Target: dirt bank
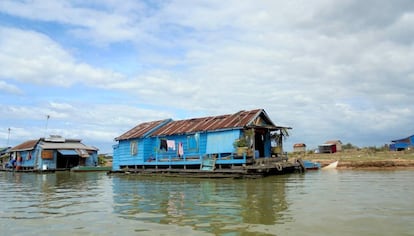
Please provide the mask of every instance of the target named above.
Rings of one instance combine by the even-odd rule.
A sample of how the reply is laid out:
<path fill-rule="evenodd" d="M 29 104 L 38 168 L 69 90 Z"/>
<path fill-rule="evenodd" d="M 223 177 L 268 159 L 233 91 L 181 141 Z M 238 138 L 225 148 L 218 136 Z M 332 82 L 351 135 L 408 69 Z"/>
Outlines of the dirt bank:
<path fill-rule="evenodd" d="M 414 161 L 412 160 L 411 160 L 389 159 L 391 160 L 367 160 L 359 161 L 339 160 L 339 162 L 337 168 L 340 169 L 346 169 L 350 168 L 354 169 L 359 168 L 414 168 Z M 321 163 L 322 167 L 327 165 L 332 162 L 337 161 L 333 159 L 331 160 L 325 160 L 327 159 L 321 160 L 313 159 L 313 161 L 316 161 Z"/>
<path fill-rule="evenodd" d="M 351 151 L 345 151 L 332 154 L 316 154 L 312 153 L 302 154 L 292 154 L 292 157 L 296 158 L 300 158 L 317 162 L 321 163 L 322 167 L 327 165 L 339 159 L 339 162 L 337 168 L 340 169 L 365 169 L 370 168 L 374 169 L 391 168 L 414 168 L 414 152 L 391 152 L 387 151 L 383 152 L 352 151 Z"/>

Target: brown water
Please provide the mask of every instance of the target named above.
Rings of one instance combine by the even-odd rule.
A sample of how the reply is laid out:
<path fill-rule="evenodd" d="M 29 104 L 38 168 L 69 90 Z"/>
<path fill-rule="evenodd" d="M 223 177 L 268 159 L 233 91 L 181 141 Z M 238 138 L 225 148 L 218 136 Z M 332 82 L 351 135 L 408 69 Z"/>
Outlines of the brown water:
<path fill-rule="evenodd" d="M 0 235 L 232 235 L 414 235 L 414 170 L 384 171 L 334 171 L 320 171 L 250 180 L 212 179 L 192 179 L 128 176 L 115 175 L 109 176 L 104 173 L 81 173 L 61 172 L 53 174 L 37 174 L 0 172 Z"/>

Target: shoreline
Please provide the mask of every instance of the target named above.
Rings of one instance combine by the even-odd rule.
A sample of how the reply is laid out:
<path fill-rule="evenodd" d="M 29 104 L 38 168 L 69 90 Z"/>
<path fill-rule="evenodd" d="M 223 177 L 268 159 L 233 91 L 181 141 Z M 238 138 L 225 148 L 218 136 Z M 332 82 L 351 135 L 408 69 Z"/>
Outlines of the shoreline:
<path fill-rule="evenodd" d="M 414 169 L 414 161 L 410 160 L 401 160 L 398 159 L 394 160 L 373 160 L 355 161 L 339 160 L 338 164 L 337 169 Z M 322 167 L 326 166 L 331 163 L 337 160 L 334 159 L 330 160 L 321 160 L 313 159 L 311 160 L 317 162 L 321 163 Z"/>
<path fill-rule="evenodd" d="M 339 152 L 331 154 L 317 154 L 313 153 L 301 154 L 294 153 L 291 157 L 297 158 L 301 158 L 304 160 L 308 160 L 320 163 L 322 167 L 326 166 L 331 163 L 335 161 L 339 161 L 338 164 L 337 169 L 414 169 L 414 151 L 402 152 L 394 152 L 388 151 L 378 152 L 372 153 L 374 152 L 359 151 L 353 150 L 349 151 Z"/>

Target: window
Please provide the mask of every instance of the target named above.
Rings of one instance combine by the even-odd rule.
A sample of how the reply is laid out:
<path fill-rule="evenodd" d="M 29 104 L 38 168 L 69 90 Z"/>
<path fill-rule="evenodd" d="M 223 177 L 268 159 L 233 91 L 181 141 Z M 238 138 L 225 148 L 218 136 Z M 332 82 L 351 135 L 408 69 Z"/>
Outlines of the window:
<path fill-rule="evenodd" d="M 187 136 L 187 146 L 189 151 L 197 152 L 199 148 L 199 135 L 197 132 L 196 134 Z"/>
<path fill-rule="evenodd" d="M 161 139 L 160 141 L 160 145 L 159 150 L 162 151 L 166 152 L 168 150 L 168 146 L 167 141 L 166 139 Z"/>
<path fill-rule="evenodd" d="M 137 148 L 138 144 L 137 141 L 131 141 L 130 146 L 131 150 L 131 154 L 132 156 L 136 156 L 138 152 L 138 146 Z"/>
<path fill-rule="evenodd" d="M 41 155 L 42 159 L 53 159 L 53 150 L 42 150 Z"/>

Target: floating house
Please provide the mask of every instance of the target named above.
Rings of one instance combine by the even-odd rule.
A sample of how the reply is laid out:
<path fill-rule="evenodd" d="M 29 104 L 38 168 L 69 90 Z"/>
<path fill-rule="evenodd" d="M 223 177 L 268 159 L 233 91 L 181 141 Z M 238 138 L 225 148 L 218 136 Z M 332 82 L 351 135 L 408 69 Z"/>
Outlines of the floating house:
<path fill-rule="evenodd" d="M 8 150 L 12 147 L 0 147 L 0 169 L 8 162 L 10 158 L 9 159 Z"/>
<path fill-rule="evenodd" d="M 180 120 L 175 121 L 171 119 L 146 122 L 140 124 L 116 138 L 117 144 L 113 146 L 113 171 L 119 171 L 124 169 L 137 171 L 142 170 L 166 171 L 174 169 L 183 170 L 202 170 L 213 171 L 218 169 L 223 170 L 233 170 L 237 168 L 247 171 L 244 167 L 250 164 L 265 163 L 280 160 L 283 150 L 280 139 L 274 137 L 282 137 L 288 127 L 283 127 L 275 125 L 263 109 L 258 109 L 247 111 L 242 111 L 232 114 Z M 281 146 L 277 149 L 272 148 L 272 144 Z M 280 153 L 272 153 L 272 150 L 280 150 Z M 279 170 L 286 166 L 279 165 Z"/>
<path fill-rule="evenodd" d="M 2 156 L 6 154 L 11 147 L 0 147 L 0 156 Z"/>
<path fill-rule="evenodd" d="M 293 145 L 293 152 L 302 153 L 306 152 L 306 144 L 304 143 L 297 143 Z"/>
<path fill-rule="evenodd" d="M 409 149 L 414 147 L 414 135 L 411 135 L 411 136 L 401 139 L 395 140 L 391 140 L 392 144 L 390 144 L 390 147 L 389 147 L 391 151 L 400 151 Z"/>
<path fill-rule="evenodd" d="M 96 166 L 98 162 L 97 153 L 98 149 L 94 147 L 84 145 L 79 139 L 66 139 L 60 136 L 53 135 L 48 138 L 42 138 L 33 140 L 29 140 L 9 149 L 10 160 L 9 163 L 13 163 L 13 165 L 16 170 L 29 171 L 43 171 L 66 170 L 76 166 Z"/>

